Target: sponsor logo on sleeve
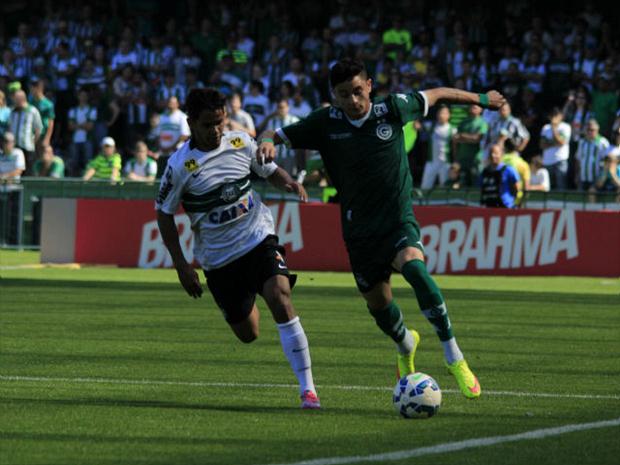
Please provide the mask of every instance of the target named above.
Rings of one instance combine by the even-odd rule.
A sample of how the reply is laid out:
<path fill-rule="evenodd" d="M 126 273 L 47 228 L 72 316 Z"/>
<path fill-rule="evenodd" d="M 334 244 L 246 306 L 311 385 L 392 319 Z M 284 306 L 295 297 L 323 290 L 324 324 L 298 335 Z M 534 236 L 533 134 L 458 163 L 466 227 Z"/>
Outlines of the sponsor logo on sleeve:
<path fill-rule="evenodd" d="M 236 149 L 239 149 L 245 147 L 245 143 L 243 141 L 240 137 L 236 137 L 230 140 L 230 144 Z"/>
<path fill-rule="evenodd" d="M 397 93 L 396 96 L 397 98 L 401 99 L 405 102 L 408 103 L 408 98 L 406 94 L 401 93 Z"/>
<path fill-rule="evenodd" d="M 199 166 L 195 159 L 191 159 L 187 161 L 184 164 L 185 167 L 188 172 L 192 172 L 196 170 Z"/>
<path fill-rule="evenodd" d="M 375 114 L 376 117 L 380 117 L 388 113 L 388 109 L 386 104 L 384 103 L 380 103 L 373 106 L 373 110 Z"/>

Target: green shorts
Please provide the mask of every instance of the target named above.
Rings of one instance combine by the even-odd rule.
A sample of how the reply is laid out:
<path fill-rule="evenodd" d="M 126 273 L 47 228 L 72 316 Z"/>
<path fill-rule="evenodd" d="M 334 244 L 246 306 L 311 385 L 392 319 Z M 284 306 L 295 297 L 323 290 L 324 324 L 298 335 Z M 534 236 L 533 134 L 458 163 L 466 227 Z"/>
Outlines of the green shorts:
<path fill-rule="evenodd" d="M 346 245 L 352 270 L 358 289 L 363 293 L 369 292 L 376 284 L 382 281 L 388 281 L 393 271 L 392 262 L 399 251 L 408 247 L 414 247 L 424 252 L 423 246 L 420 240 L 420 228 L 416 221 L 401 224 L 388 234 L 375 240 L 365 240 L 361 242 L 350 241 Z"/>

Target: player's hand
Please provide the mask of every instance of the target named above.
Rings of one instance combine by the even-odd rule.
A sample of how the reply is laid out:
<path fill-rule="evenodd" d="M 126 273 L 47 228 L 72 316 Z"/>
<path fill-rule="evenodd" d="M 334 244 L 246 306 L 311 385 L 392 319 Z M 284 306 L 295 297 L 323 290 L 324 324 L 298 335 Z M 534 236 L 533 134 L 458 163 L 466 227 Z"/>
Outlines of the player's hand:
<path fill-rule="evenodd" d="M 497 110 L 506 103 L 506 98 L 498 91 L 493 90 L 486 93 L 489 100 L 488 108 L 493 110 Z"/>
<path fill-rule="evenodd" d="M 276 151 L 275 146 L 272 142 L 266 141 L 262 141 L 259 146 L 256 153 L 257 158 L 257 162 L 262 165 L 263 164 L 272 162 L 276 157 Z"/>
<path fill-rule="evenodd" d="M 308 196 L 306 191 L 302 184 L 294 181 L 290 183 L 285 185 L 285 189 L 289 192 L 297 194 L 300 200 L 300 201 L 305 202 L 308 200 Z"/>
<path fill-rule="evenodd" d="M 187 263 L 177 267 L 176 270 L 181 284 L 190 297 L 197 298 L 202 297 L 203 290 L 198 275 L 191 265 Z"/>

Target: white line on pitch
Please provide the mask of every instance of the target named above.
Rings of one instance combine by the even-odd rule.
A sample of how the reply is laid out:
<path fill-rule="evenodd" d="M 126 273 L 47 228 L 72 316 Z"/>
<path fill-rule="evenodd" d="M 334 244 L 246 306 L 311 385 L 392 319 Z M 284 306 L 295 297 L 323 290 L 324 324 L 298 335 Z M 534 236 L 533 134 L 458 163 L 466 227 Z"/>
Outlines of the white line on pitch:
<path fill-rule="evenodd" d="M 143 380 L 99 378 L 89 378 L 79 377 L 75 378 L 59 377 L 20 376 L 0 375 L 0 381 L 12 381 L 53 383 L 55 382 L 97 384 L 151 385 L 189 386 L 198 387 L 236 387 L 259 388 L 295 388 L 299 386 L 292 384 L 250 383 L 222 382 L 180 381 L 156 380 L 141 379 Z M 485 390 L 483 394 L 494 396 L 534 397 L 549 398 L 588 399 L 615 400 L 620 400 L 620 395 L 599 395 L 577 394 L 546 393 L 518 391 L 503 391 Z M 393 388 L 374 386 L 344 385 L 317 385 L 317 388 L 353 391 L 391 391 Z M 457 389 L 441 389 L 445 393 L 461 393 Z"/>
<path fill-rule="evenodd" d="M 535 440 L 580 431 L 620 426 L 620 418 L 609 420 L 577 424 L 572 424 L 556 427 L 533 430 L 511 435 L 486 437 L 439 444 L 432 446 L 386 453 L 361 456 L 335 457 L 329 457 L 284 464 L 282 465 L 339 465 L 366 462 L 383 462 L 401 460 L 435 454 L 445 453 L 480 447 L 486 447 L 504 443 L 528 440 Z"/>

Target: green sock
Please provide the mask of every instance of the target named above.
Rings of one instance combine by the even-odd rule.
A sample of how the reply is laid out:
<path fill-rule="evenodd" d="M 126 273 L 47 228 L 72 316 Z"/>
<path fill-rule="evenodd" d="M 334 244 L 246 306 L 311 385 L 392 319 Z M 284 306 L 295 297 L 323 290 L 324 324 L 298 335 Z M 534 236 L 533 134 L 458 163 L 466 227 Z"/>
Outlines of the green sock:
<path fill-rule="evenodd" d="M 378 327 L 388 336 L 398 344 L 404 340 L 407 330 L 403 323 L 403 316 L 401 310 L 393 299 L 388 306 L 381 310 L 373 310 L 369 308 L 369 312 L 374 318 Z"/>
<path fill-rule="evenodd" d="M 420 307 L 425 316 L 434 327 L 438 336 L 441 341 L 447 341 L 453 337 L 453 333 L 450 321 L 441 291 L 439 289 L 427 270 L 424 262 L 418 259 L 414 259 L 404 264 L 401 271 L 403 276 L 410 284 L 413 288 Z"/>

